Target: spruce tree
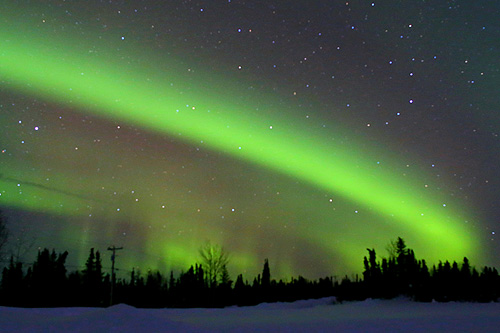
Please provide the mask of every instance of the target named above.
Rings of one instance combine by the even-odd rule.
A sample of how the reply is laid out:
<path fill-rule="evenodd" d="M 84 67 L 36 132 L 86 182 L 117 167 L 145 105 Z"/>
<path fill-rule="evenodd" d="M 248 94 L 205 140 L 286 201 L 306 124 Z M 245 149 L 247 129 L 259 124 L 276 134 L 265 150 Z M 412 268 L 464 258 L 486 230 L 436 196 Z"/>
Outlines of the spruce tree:
<path fill-rule="evenodd" d="M 2 280 L 0 286 L 0 300 L 2 305 L 9 306 L 23 306 L 25 301 L 23 295 L 26 288 L 23 271 L 22 263 L 13 261 L 15 257 L 11 256 L 9 266 L 4 268 L 2 272 Z"/>
<path fill-rule="evenodd" d="M 232 284 L 233 281 L 231 279 L 226 265 L 223 265 L 222 270 L 220 284 L 222 286 L 225 288 L 231 288 Z"/>
<path fill-rule="evenodd" d="M 85 292 L 84 296 L 86 305 L 89 306 L 103 306 L 107 295 L 105 295 L 103 277 L 101 260 L 99 251 L 94 252 L 94 248 L 91 248 L 88 258 L 86 262 L 84 271 L 82 272 L 83 278 L 83 289 Z"/>
<path fill-rule="evenodd" d="M 261 282 L 261 285 L 263 289 L 267 289 L 270 287 L 271 283 L 271 276 L 270 272 L 269 263 L 268 259 L 266 257 L 264 264 Z"/>

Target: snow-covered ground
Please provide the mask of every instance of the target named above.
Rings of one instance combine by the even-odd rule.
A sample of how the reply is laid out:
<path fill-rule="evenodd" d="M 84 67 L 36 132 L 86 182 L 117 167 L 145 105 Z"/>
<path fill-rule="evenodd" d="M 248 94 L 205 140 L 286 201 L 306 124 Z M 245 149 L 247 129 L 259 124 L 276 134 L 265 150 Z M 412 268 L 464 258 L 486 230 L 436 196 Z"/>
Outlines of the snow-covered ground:
<path fill-rule="evenodd" d="M 477 304 L 473 303 L 416 303 L 401 299 L 393 300 L 370 300 L 362 302 L 349 302 L 334 305 L 332 297 L 318 300 L 301 301 L 293 303 L 262 304 L 254 307 L 233 307 L 222 309 L 138 309 L 124 305 L 118 305 L 108 308 L 66 308 L 28 309 L 0 307 L 0 332 L 7 332 L 144 332 L 158 332 L 173 331 L 177 332 L 224 331 L 376 331 L 382 332 L 407 331 L 472 331 L 477 332 L 500 331 L 500 303 Z"/>

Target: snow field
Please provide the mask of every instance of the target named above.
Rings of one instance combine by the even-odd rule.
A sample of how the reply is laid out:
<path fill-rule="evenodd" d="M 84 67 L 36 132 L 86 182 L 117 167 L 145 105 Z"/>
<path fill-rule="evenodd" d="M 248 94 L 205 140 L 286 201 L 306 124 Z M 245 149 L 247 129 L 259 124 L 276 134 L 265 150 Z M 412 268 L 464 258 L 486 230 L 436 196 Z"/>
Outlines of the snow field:
<path fill-rule="evenodd" d="M 290 303 L 278 303 L 262 304 L 252 307 L 232 307 L 221 309 L 138 309 L 122 304 L 107 308 L 43 308 L 31 309 L 0 307 L 0 332 L 202 332 L 235 331 L 242 332 L 259 331 L 280 332 L 323 331 L 348 331 L 381 332 L 409 331 L 434 332 L 452 331 L 457 332 L 500 332 L 500 303 L 416 303 L 404 299 L 388 300 L 369 300 L 362 302 L 348 302 L 341 304 L 334 304 L 334 298 L 317 299 Z"/>

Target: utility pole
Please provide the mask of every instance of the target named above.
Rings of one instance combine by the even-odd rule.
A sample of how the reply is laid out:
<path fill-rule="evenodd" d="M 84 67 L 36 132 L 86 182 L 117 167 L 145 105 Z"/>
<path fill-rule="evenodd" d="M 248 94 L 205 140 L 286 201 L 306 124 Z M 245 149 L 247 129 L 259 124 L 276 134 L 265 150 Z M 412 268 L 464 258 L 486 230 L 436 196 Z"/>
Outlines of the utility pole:
<path fill-rule="evenodd" d="M 115 271 L 114 273 L 115 267 L 115 261 L 116 251 L 118 250 L 122 250 L 123 248 L 124 247 L 120 247 L 118 248 L 113 245 L 114 246 L 108 247 L 108 250 L 112 251 L 111 262 L 112 260 L 112 266 L 111 271 L 112 269 L 112 274 L 111 279 L 112 279 L 111 283 L 110 294 L 110 306 L 114 305 L 113 304 L 113 291 L 115 284 L 115 279 L 116 281 L 115 275 Z"/>

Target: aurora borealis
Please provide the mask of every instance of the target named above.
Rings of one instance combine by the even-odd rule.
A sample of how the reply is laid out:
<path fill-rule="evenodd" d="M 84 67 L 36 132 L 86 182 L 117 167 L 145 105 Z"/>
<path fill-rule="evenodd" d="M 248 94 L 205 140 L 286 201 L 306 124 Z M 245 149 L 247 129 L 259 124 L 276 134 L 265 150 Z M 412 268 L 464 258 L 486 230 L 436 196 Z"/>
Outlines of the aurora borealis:
<path fill-rule="evenodd" d="M 125 271 L 132 268 L 182 269 L 198 260 L 198 248 L 207 240 L 223 245 L 231 254 L 231 271 L 256 274 L 265 258 L 269 258 L 276 276 L 304 275 L 313 277 L 358 271 L 367 246 L 382 249 L 389 240 L 401 235 L 418 255 L 429 260 L 470 258 L 481 263 L 491 263 L 496 246 L 494 196 L 497 142 L 495 128 L 493 83 L 498 76 L 498 44 L 493 20 L 476 21 L 465 4 L 449 6 L 419 4 L 395 9 L 406 14 L 394 19 L 391 9 L 375 2 L 345 2 L 279 3 L 230 1 L 161 3 L 153 1 L 120 2 L 83 6 L 77 2 L 54 1 L 35 6 L 28 1 L 2 5 L 0 37 L 1 120 L 0 204 L 13 232 L 36 238 L 36 246 L 69 250 L 76 266 L 84 260 L 90 247 L 103 249 L 112 244 L 124 247 L 119 266 Z M 453 30 L 461 22 L 468 31 Z"/>

